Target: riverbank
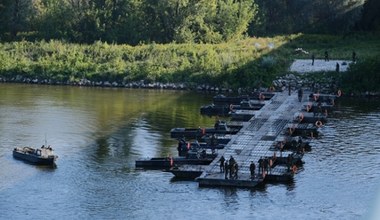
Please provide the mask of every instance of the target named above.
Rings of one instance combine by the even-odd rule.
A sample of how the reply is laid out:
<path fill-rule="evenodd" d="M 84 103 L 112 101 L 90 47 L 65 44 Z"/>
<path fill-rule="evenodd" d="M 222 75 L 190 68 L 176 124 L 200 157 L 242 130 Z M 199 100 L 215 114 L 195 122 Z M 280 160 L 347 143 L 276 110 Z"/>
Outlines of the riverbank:
<path fill-rule="evenodd" d="M 83 87 L 119 88 L 136 89 L 151 89 L 174 90 L 186 90 L 204 92 L 209 92 L 217 94 L 221 93 L 226 94 L 235 94 L 242 93 L 242 94 L 251 92 L 253 91 L 241 88 L 236 89 L 204 85 L 188 85 L 185 83 L 145 83 L 142 81 L 138 82 L 124 83 L 111 82 L 105 81 L 93 82 L 84 80 L 78 83 L 71 83 L 67 82 L 65 83 L 57 82 L 32 80 L 28 79 L 22 80 L 7 80 L 0 77 L 0 83 L 34 84 L 37 85 L 51 85 Z M 276 91 L 282 91 L 288 89 L 288 85 L 291 84 L 291 89 L 295 91 L 299 88 L 314 88 L 315 91 L 319 91 L 325 93 L 333 93 L 337 92 L 339 88 L 337 87 L 333 77 L 329 77 L 324 74 L 316 76 L 312 75 L 305 76 L 300 74 L 291 73 L 277 78 L 273 80 L 272 84 Z M 380 97 L 380 92 L 345 93 L 345 92 L 341 95 L 352 97 Z M 268 91 L 268 88 L 261 87 L 253 90 L 254 91 Z M 319 80 L 323 78 L 323 81 Z"/>
<path fill-rule="evenodd" d="M 291 65 L 294 60 L 304 59 L 305 72 L 318 71 L 314 66 L 312 70 L 307 62 L 311 62 L 310 54 L 315 54 L 317 64 L 325 51 L 329 50 L 330 58 L 336 60 L 351 60 L 352 50 L 356 51 L 358 61 L 353 67 L 380 54 L 380 41 L 378 37 L 370 34 L 343 36 L 305 35 L 297 35 L 279 36 L 271 38 L 249 38 L 232 42 L 219 44 L 169 44 L 163 45 L 155 44 L 134 46 L 122 45 L 110 45 L 106 43 L 99 42 L 89 45 L 70 44 L 58 41 L 26 42 L 27 41 L 0 44 L 0 81 L 8 82 L 60 85 L 116 87 L 165 89 L 184 89 L 214 91 L 239 91 L 244 90 L 251 91 L 256 89 L 273 87 L 273 82 L 291 73 Z M 368 62 L 364 64 L 368 71 L 372 69 L 371 74 L 363 75 L 360 79 L 346 80 L 340 76 L 333 79 L 339 87 L 351 93 L 379 93 L 376 65 L 380 62 L 373 58 L 374 62 Z M 335 71 L 335 66 L 328 69 L 320 69 L 322 73 L 319 77 L 311 75 L 309 80 L 319 84 L 326 80 L 320 77 Z M 339 71 L 345 71 L 347 66 L 341 63 Z M 358 76 L 358 68 L 355 73 L 350 73 L 346 75 Z M 351 83 L 363 82 L 363 85 L 356 86 Z M 301 54 L 298 48 L 304 48 Z M 374 86 L 367 86 L 370 82 Z"/>

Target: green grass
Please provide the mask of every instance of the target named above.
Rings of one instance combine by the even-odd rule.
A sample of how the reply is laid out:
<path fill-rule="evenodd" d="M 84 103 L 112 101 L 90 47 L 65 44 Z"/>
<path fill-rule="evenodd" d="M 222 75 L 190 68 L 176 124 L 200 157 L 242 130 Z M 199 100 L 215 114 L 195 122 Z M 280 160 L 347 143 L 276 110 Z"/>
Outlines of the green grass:
<path fill-rule="evenodd" d="M 105 80 L 110 81 L 129 82 L 143 80 L 147 82 L 182 82 L 190 84 L 208 84 L 214 86 L 253 88 L 260 86 L 269 86 L 273 80 L 280 75 L 286 74 L 291 63 L 295 59 L 310 59 L 310 55 L 295 54 L 294 49 L 301 48 L 315 54 L 317 58 L 322 58 L 325 50 L 329 51 L 331 59 L 351 59 L 352 51 L 356 51 L 359 62 L 364 61 L 380 55 L 380 41 L 378 35 L 366 33 L 357 33 L 352 35 L 342 36 L 318 35 L 305 35 L 301 34 L 284 36 L 278 36 L 271 38 L 251 38 L 219 44 L 154 44 L 133 46 L 125 45 L 117 45 L 98 42 L 91 45 L 72 44 L 59 41 L 42 42 L 29 42 L 25 41 L 0 44 L 0 76 L 10 79 L 14 78 L 49 79 L 56 82 L 76 82 L 83 78 L 95 81 Z"/>

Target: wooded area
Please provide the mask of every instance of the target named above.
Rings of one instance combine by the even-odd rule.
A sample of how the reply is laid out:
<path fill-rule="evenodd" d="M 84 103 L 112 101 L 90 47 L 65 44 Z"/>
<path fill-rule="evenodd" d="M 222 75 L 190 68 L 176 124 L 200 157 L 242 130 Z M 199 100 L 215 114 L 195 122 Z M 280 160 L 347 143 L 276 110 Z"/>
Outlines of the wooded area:
<path fill-rule="evenodd" d="M 98 41 L 135 45 L 141 43 L 167 43 L 171 42 L 184 43 L 192 42 L 197 43 L 218 43 L 240 38 L 244 36 L 260 36 L 280 34 L 305 33 L 323 33 L 344 34 L 354 30 L 380 30 L 380 20 L 378 11 L 380 11 L 380 1 L 376 0 L 271 0 L 175 0 L 34 0 L 2 0 L 0 4 L 0 37 L 1 41 L 56 39 L 79 43 L 91 43 Z"/>

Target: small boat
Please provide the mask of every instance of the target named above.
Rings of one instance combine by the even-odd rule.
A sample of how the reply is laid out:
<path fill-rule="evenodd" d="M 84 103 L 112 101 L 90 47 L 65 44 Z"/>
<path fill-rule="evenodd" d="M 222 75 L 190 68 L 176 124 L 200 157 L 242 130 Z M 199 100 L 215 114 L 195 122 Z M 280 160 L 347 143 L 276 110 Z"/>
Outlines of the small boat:
<path fill-rule="evenodd" d="M 210 105 L 203 106 L 200 108 L 200 112 L 202 115 L 213 116 L 228 116 L 230 111 L 230 109 L 228 105 L 216 105 L 212 104 Z"/>
<path fill-rule="evenodd" d="M 335 102 L 335 101 L 338 97 L 337 95 L 331 94 L 323 94 L 315 93 L 311 93 L 309 96 L 309 101 L 324 102 L 331 104 Z"/>
<path fill-rule="evenodd" d="M 300 151 L 300 152 L 304 151 L 307 152 L 311 151 L 311 148 L 310 141 L 307 141 L 307 139 L 305 139 L 299 136 L 300 137 L 288 137 L 286 141 L 282 143 L 280 142 L 277 144 L 275 150 L 290 150 L 295 152 Z M 282 144 L 282 148 L 281 146 Z"/>
<path fill-rule="evenodd" d="M 206 168 L 208 166 L 204 165 L 183 165 L 179 167 L 177 166 L 173 167 L 165 171 L 167 172 L 171 172 L 177 179 L 192 180 L 193 180 L 200 176 Z"/>
<path fill-rule="evenodd" d="M 225 145 L 231 140 L 232 136 L 233 135 L 213 135 L 207 134 L 198 140 L 200 140 L 200 143 L 208 143 L 206 144 L 212 145 L 213 142 L 217 144 L 218 145 Z"/>
<path fill-rule="evenodd" d="M 309 123 L 314 124 L 318 121 L 322 122 L 324 125 L 327 121 L 327 116 L 323 114 L 317 114 L 306 112 L 301 112 L 299 113 L 295 113 L 293 119 L 295 121 L 301 123 Z"/>
<path fill-rule="evenodd" d="M 228 105 L 224 104 L 220 105 L 210 104 L 212 105 L 202 106 L 200 109 L 200 113 L 203 115 L 214 116 L 229 116 L 230 112 L 232 112 L 236 110 L 259 110 L 266 104 L 252 100 L 243 100 L 238 104 L 232 104 Z"/>
<path fill-rule="evenodd" d="M 230 111 L 239 110 L 259 110 L 266 104 L 252 100 L 242 100 L 239 105 L 235 105 L 231 104 L 230 107 Z"/>
<path fill-rule="evenodd" d="M 323 102 L 321 102 L 321 104 L 309 102 L 310 103 L 307 103 L 303 106 L 303 110 L 307 112 L 313 113 L 315 113 L 313 112 L 322 114 L 325 113 L 326 111 L 328 112 L 332 112 L 334 109 L 334 105 Z"/>
<path fill-rule="evenodd" d="M 235 134 L 241 129 L 232 128 L 228 127 L 227 123 L 222 121 L 217 121 L 219 122 L 216 122 L 213 128 L 172 128 L 170 132 L 171 138 L 187 138 L 191 139 L 196 138 L 200 138 L 205 135 L 208 134 Z"/>
<path fill-rule="evenodd" d="M 256 112 L 253 110 L 237 110 L 230 113 L 231 119 L 233 121 L 241 121 L 245 122 L 249 121 L 252 117 L 254 117 Z"/>
<path fill-rule="evenodd" d="M 276 159 L 274 161 L 272 168 L 278 165 L 289 165 L 289 167 L 293 165 L 295 165 L 298 167 L 303 166 L 304 162 L 303 160 L 302 162 L 303 154 L 301 153 L 294 153 L 296 152 L 289 154 L 286 156 L 280 157 L 276 157 Z"/>
<path fill-rule="evenodd" d="M 190 165 L 208 165 L 214 160 L 218 153 L 212 152 L 207 152 L 207 148 L 200 148 L 193 146 L 189 149 L 183 150 L 178 149 L 179 151 L 179 157 L 170 157 L 172 156 L 164 157 L 150 158 L 135 160 L 135 168 L 154 169 L 169 169 L 173 167 L 187 164 Z"/>
<path fill-rule="evenodd" d="M 318 131 L 319 127 L 323 126 L 323 123 L 319 121 L 317 121 L 321 123 L 309 124 L 288 124 L 286 128 L 288 134 L 293 137 L 297 136 L 301 136 L 303 138 L 313 137 L 317 137 L 319 136 L 319 132 Z"/>
<path fill-rule="evenodd" d="M 224 104 L 228 105 L 233 104 L 237 105 L 241 103 L 241 101 L 258 100 L 262 101 L 271 99 L 274 95 L 274 93 L 272 92 L 254 92 L 248 95 L 230 96 L 226 96 L 222 94 L 217 95 L 213 97 L 213 103 L 216 105 L 224 105 Z"/>
<path fill-rule="evenodd" d="M 180 156 L 192 157 L 191 154 L 196 154 L 201 155 L 202 152 L 206 152 L 202 150 L 204 150 L 211 149 L 214 153 L 215 155 L 215 150 L 222 149 L 225 147 L 225 144 L 218 144 L 216 143 L 217 139 L 211 139 L 211 143 L 197 142 L 199 141 L 191 142 L 187 142 L 183 139 L 180 139 L 177 147 L 179 157 Z M 200 158 L 199 156 L 196 158 Z"/>
<path fill-rule="evenodd" d="M 172 167 L 186 164 L 197 165 L 208 165 L 212 162 L 214 158 L 207 157 L 205 158 L 196 158 L 176 157 L 171 157 L 173 158 L 167 157 L 160 157 L 158 158 L 154 158 L 140 159 L 135 161 L 135 167 L 137 168 L 152 169 L 169 169 Z"/>
<path fill-rule="evenodd" d="M 33 164 L 40 165 L 53 165 L 58 157 L 58 156 L 54 155 L 53 149 L 49 146 L 50 147 L 46 147 L 42 146 L 41 148 L 23 147 L 17 147 L 13 149 L 13 157 Z"/>

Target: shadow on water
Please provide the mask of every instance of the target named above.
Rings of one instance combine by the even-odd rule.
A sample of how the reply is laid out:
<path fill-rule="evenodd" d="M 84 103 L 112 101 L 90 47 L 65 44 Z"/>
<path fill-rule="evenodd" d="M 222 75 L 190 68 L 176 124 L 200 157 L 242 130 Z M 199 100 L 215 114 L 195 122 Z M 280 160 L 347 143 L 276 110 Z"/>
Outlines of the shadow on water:
<path fill-rule="evenodd" d="M 179 178 L 174 176 L 174 178 L 173 176 L 170 180 L 171 183 L 182 183 L 180 182 L 186 183 L 191 182 L 196 183 L 196 180 L 195 180 L 191 178 Z"/>
<path fill-rule="evenodd" d="M 174 103 L 161 104 L 145 108 L 131 119 L 131 115 L 124 116 L 119 119 L 120 123 L 105 131 L 101 130 L 95 132 L 93 136 L 95 139 L 93 144 L 90 144 L 90 148 L 94 148 L 94 161 L 98 163 L 105 163 L 108 158 L 115 158 L 132 160 L 143 157 L 159 157 L 166 156 L 170 154 L 177 155 L 176 148 L 177 140 L 170 139 L 170 129 L 177 127 L 204 127 L 205 125 L 212 126 L 214 121 L 212 118 L 199 115 L 199 108 L 206 100 L 210 101 L 208 97 L 195 99 L 200 94 L 180 93 L 176 98 Z"/>
<path fill-rule="evenodd" d="M 56 171 L 54 170 L 58 169 L 58 167 L 56 163 L 55 163 L 51 165 L 40 165 L 36 166 L 37 169 L 42 171 L 51 172 Z"/>
<path fill-rule="evenodd" d="M 376 98 L 367 97 L 357 98 L 343 97 L 338 100 L 337 106 L 337 110 L 349 111 L 350 114 L 358 114 L 365 113 L 376 112 L 380 111 L 380 99 Z M 344 111 L 343 114 L 345 113 Z"/>
<path fill-rule="evenodd" d="M 96 156 L 95 158 L 96 162 L 101 163 L 103 162 L 105 158 L 109 155 L 110 147 L 107 140 L 109 139 L 104 137 L 100 137 L 96 139 Z"/>
<path fill-rule="evenodd" d="M 292 181 L 284 182 L 285 183 L 273 182 L 267 182 L 266 184 L 262 184 L 261 189 L 262 191 L 266 191 L 268 187 L 275 186 L 287 187 L 286 188 L 287 191 L 291 191 L 295 190 L 296 186 L 296 183 L 293 179 Z"/>

